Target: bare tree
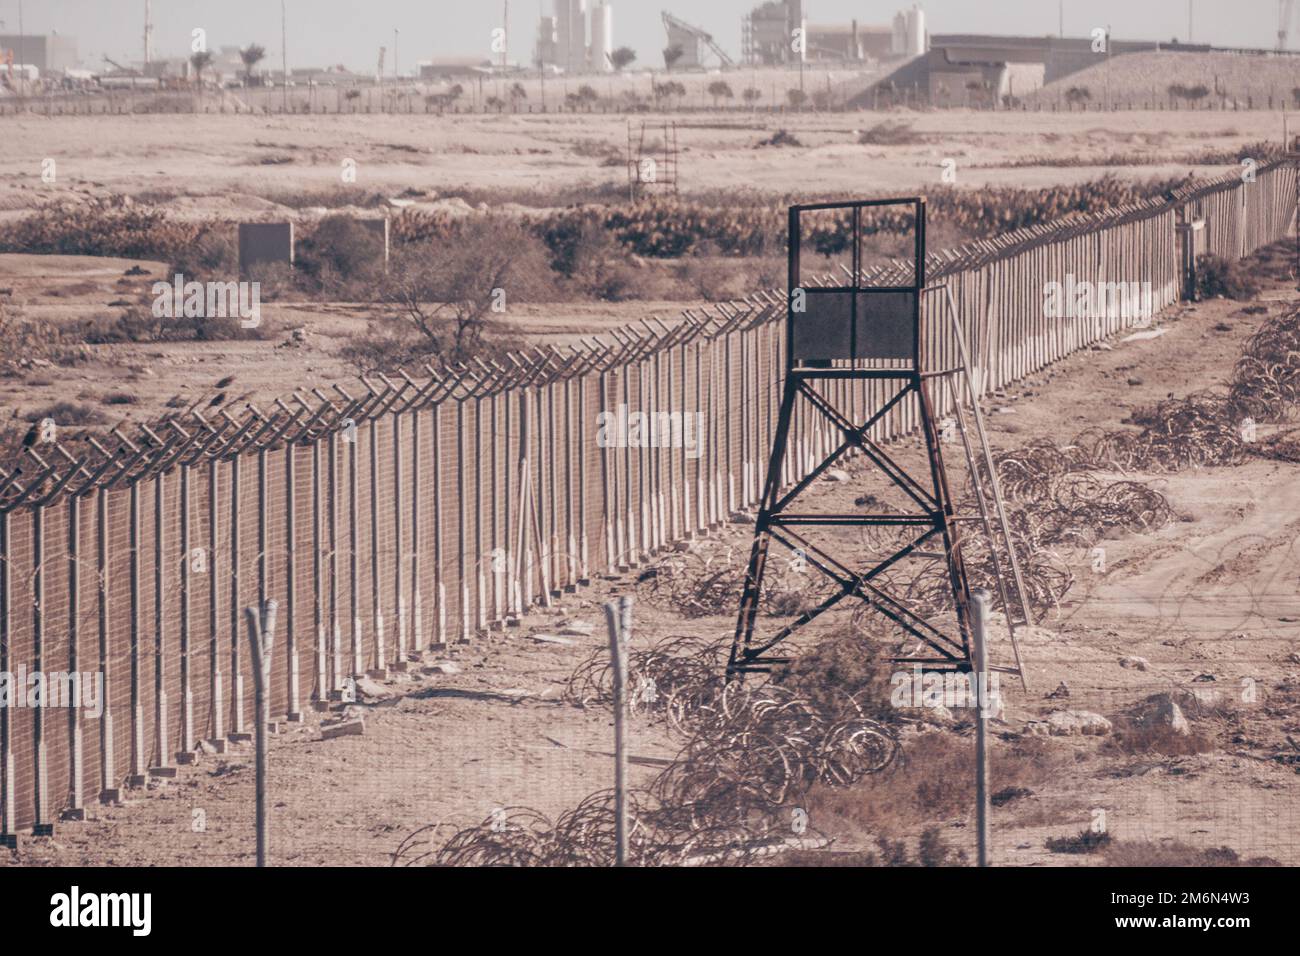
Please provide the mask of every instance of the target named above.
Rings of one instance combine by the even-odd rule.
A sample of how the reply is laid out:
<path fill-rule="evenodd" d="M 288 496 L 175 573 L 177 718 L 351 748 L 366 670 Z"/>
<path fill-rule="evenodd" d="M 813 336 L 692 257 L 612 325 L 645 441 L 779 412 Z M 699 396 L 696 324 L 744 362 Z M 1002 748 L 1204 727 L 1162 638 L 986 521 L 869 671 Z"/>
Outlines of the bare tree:
<path fill-rule="evenodd" d="M 403 324 L 418 333 L 432 350 L 457 360 L 476 353 L 494 314 L 503 314 L 511 301 L 525 301 L 545 291 L 548 269 L 540 242 L 514 221 L 493 217 L 467 219 L 441 240 L 407 244 L 392 259 L 381 298 L 394 308 Z"/>

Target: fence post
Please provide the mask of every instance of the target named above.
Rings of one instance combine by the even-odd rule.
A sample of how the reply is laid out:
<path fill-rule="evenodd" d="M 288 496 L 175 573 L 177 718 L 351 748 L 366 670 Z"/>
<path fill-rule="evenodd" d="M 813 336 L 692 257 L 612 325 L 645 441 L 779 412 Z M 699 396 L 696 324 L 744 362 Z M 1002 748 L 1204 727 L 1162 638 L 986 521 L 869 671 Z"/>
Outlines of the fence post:
<path fill-rule="evenodd" d="M 315 629 L 315 690 L 313 696 L 314 706 L 322 707 L 328 698 L 328 674 L 326 632 L 327 622 L 324 564 L 324 494 L 322 483 L 321 442 L 318 437 L 312 444 L 312 532 L 313 554 L 312 576 L 315 599 L 313 603 L 313 621 Z"/>
<path fill-rule="evenodd" d="M 103 678 L 102 690 L 104 709 L 100 722 L 101 765 L 100 770 L 101 784 L 100 803 L 117 803 L 121 797 L 117 784 L 112 705 L 112 684 L 109 666 L 108 606 L 109 598 L 108 543 L 108 490 L 102 487 L 98 490 L 96 509 L 98 600 L 97 604 L 98 666 Z M 0 562 L 0 571 L 7 575 L 8 561 Z M 7 576 L 0 589 L 7 594 Z M 1 710 L 0 720 L 8 720 Z M 8 613 L 6 609 L 3 613 L 6 623 Z M 7 639 L 0 643 L 7 648 Z M 0 515 L 6 522 L 8 515 Z M 0 669 L 8 669 L 1 662 Z"/>
<path fill-rule="evenodd" d="M 258 608 L 252 606 L 245 608 L 248 636 L 253 664 L 255 707 L 255 802 L 256 824 L 256 866 L 266 867 L 268 844 L 266 809 L 267 738 L 270 719 L 270 698 L 268 691 L 273 654 L 275 624 L 278 604 L 275 600 L 265 601 L 260 621 Z"/>
<path fill-rule="evenodd" d="M 329 458 L 328 471 L 329 492 L 328 496 L 329 596 L 329 646 L 327 658 L 329 671 L 328 688 L 323 691 L 323 697 L 330 700 L 339 699 L 336 694 L 342 687 L 342 660 L 341 613 L 339 605 L 339 505 L 340 491 L 338 461 L 339 455 L 337 431 L 330 431 L 327 445 Z"/>
<path fill-rule="evenodd" d="M 158 756 L 158 765 L 149 768 L 150 775 L 174 777 L 176 772 L 168 752 L 170 744 L 167 726 L 168 712 L 165 679 L 165 604 L 166 594 L 165 477 L 160 473 L 154 480 L 154 690 L 155 749 Z"/>
<path fill-rule="evenodd" d="M 379 537 L 380 533 L 379 482 L 380 456 L 379 447 L 380 418 L 373 418 L 369 425 L 369 506 L 370 520 L 370 574 L 374 647 L 373 668 L 369 675 L 381 680 L 387 676 L 384 620 L 382 610 L 383 584 L 380 560 Z"/>
<path fill-rule="evenodd" d="M 17 838 L 14 832 L 14 786 L 15 768 L 11 736 L 10 707 L 0 707 L 0 845 L 12 848 L 17 846 Z M 12 552 L 10 533 L 10 512 L 0 512 L 0 671 L 10 673 L 11 592 L 10 556 Z"/>
<path fill-rule="evenodd" d="M 80 557 L 80 497 L 72 496 L 68 501 L 68 672 L 80 683 Z M 78 820 L 84 819 L 83 790 L 83 744 L 82 709 L 79 701 L 74 700 L 69 710 L 69 748 L 70 756 L 69 779 L 72 799 L 64 818 Z"/>
<path fill-rule="evenodd" d="M 348 460 L 349 507 L 349 545 L 350 549 L 349 576 L 350 613 L 352 622 L 351 638 L 352 665 L 348 676 L 354 678 L 364 675 L 362 626 L 359 602 L 359 546 L 359 493 L 358 446 L 360 442 L 359 432 L 354 429 L 350 440 L 344 440 L 349 447 Z M 369 425 L 373 430 L 373 422 Z"/>
<path fill-rule="evenodd" d="M 139 483 L 133 483 L 130 487 L 129 517 L 130 589 L 129 605 L 130 609 L 130 687 L 132 732 L 131 767 L 128 782 L 129 787 L 143 787 L 147 781 L 144 764 L 144 730 L 143 707 L 140 690 L 140 544 Z"/>
<path fill-rule="evenodd" d="M 392 415 L 393 455 L 393 483 L 394 499 L 393 503 L 394 539 L 393 567 L 394 575 L 394 612 L 396 616 L 396 646 L 394 665 L 396 670 L 407 670 L 407 610 L 404 583 L 404 513 L 401 415 L 395 411 Z"/>
<path fill-rule="evenodd" d="M 421 587 L 421 562 L 420 515 L 422 460 L 420 453 L 421 435 L 420 422 L 421 410 L 417 409 L 412 413 L 411 508 L 411 576 L 410 599 L 411 629 L 410 656 L 417 661 L 424 650 Z"/>
<path fill-rule="evenodd" d="M 285 526 L 286 540 L 286 644 L 287 692 L 286 720 L 299 723 L 302 719 L 300 708 L 300 663 L 296 640 L 297 612 L 297 565 L 298 505 L 296 485 L 297 475 L 296 459 L 298 447 L 290 443 L 285 445 L 286 522 Z"/>
<path fill-rule="evenodd" d="M 244 689 L 239 647 L 240 613 L 240 506 L 241 484 L 241 459 L 237 456 L 231 459 L 230 518 L 230 567 L 231 571 L 230 590 L 230 636 L 232 696 L 231 701 L 231 727 L 228 739 L 232 742 L 247 742 L 250 738 L 245 730 L 243 713 Z"/>
<path fill-rule="evenodd" d="M 45 671 L 44 649 L 45 637 L 45 543 L 44 538 L 45 510 L 43 504 L 33 510 L 33 663 L 36 672 Z M 33 833 L 37 835 L 52 835 L 52 824 L 49 818 L 49 798 L 47 774 L 47 751 L 45 736 L 44 708 L 35 708 L 33 718 L 35 769 L 35 822 Z"/>
<path fill-rule="evenodd" d="M 191 471 L 188 463 L 180 466 L 180 537 L 179 541 L 180 609 L 180 632 L 179 636 L 181 697 L 181 735 L 180 746 L 176 756 L 178 763 L 189 763 L 193 761 L 194 750 L 193 701 L 190 664 L 191 646 L 192 584 L 191 491 Z"/>
<path fill-rule="evenodd" d="M 226 744 L 224 733 L 224 716 L 222 702 L 224 692 L 219 645 L 219 599 L 217 565 L 220 514 L 219 509 L 219 472 L 218 461 L 214 458 L 209 462 L 208 543 L 207 567 L 209 576 L 209 625 L 211 744 L 218 753 L 224 752 Z"/>
<path fill-rule="evenodd" d="M 977 714 L 975 739 L 977 844 L 978 867 L 990 866 L 989 818 L 990 812 L 990 799 L 988 781 L 987 721 L 992 707 L 988 695 L 989 680 L 987 638 L 987 626 L 990 603 L 990 592 L 984 588 L 974 588 L 972 592 L 972 626 Z"/>
<path fill-rule="evenodd" d="M 81 498 L 73 496 L 68 499 L 68 671 L 77 682 L 81 682 L 81 601 Z M 68 751 L 69 755 L 68 782 L 72 792 L 72 799 L 65 814 L 64 819 L 86 819 L 86 811 L 82 804 L 82 716 L 81 701 L 74 701 L 68 710 Z"/>
<path fill-rule="evenodd" d="M 466 451 L 465 428 L 465 398 L 456 400 L 456 458 L 457 464 L 456 487 L 457 509 L 457 575 L 459 590 L 459 643 L 468 643 L 470 639 L 470 588 L 467 572 L 467 512 L 465 470 Z"/>
<path fill-rule="evenodd" d="M 441 428 L 442 420 L 442 405 L 441 401 L 432 408 L 432 435 L 433 472 L 432 477 L 433 491 L 431 496 L 433 503 L 433 539 L 435 639 L 432 643 L 446 647 L 446 589 L 443 573 L 442 505 L 443 499 L 441 454 L 442 450 Z"/>
<path fill-rule="evenodd" d="M 625 736 L 627 711 L 626 696 L 627 669 L 626 648 L 630 637 L 632 598 L 624 594 L 617 603 L 610 601 L 604 605 L 607 623 L 613 669 L 615 758 L 615 810 L 616 866 L 627 866 L 628 829 L 627 808 L 627 775 L 628 765 Z"/>

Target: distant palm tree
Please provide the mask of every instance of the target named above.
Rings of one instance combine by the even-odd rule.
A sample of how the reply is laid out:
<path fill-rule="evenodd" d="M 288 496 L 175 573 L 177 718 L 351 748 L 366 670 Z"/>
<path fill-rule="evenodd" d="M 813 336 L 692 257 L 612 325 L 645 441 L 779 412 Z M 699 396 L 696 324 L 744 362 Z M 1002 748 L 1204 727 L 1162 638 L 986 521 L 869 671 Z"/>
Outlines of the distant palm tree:
<path fill-rule="evenodd" d="M 195 85 L 201 92 L 202 88 L 202 77 L 203 71 L 209 67 L 213 60 L 213 56 L 211 52 L 204 50 L 193 53 L 190 58 L 190 64 L 194 74 Z"/>
<path fill-rule="evenodd" d="M 239 55 L 245 67 L 245 85 L 251 85 L 251 74 L 253 69 L 266 55 L 265 47 L 255 44 L 250 44 L 249 46 L 241 50 Z"/>
<path fill-rule="evenodd" d="M 682 58 L 685 52 L 681 46 L 673 45 L 663 50 L 663 57 L 666 69 L 670 72 L 676 62 Z"/>
<path fill-rule="evenodd" d="M 624 46 L 613 51 L 610 55 L 611 65 L 619 72 L 636 60 L 636 54 L 634 50 L 628 47 Z"/>
<path fill-rule="evenodd" d="M 707 88 L 707 92 L 713 99 L 715 108 L 719 105 L 719 101 L 723 98 L 730 99 L 734 97 L 734 93 L 730 85 L 726 81 L 718 80 L 710 83 Z"/>

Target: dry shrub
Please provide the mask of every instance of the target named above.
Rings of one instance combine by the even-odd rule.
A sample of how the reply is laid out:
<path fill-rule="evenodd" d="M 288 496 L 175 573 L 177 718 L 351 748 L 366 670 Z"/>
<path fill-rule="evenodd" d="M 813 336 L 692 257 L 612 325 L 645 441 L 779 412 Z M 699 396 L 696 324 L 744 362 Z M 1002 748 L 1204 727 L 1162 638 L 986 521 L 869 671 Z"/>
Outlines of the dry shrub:
<path fill-rule="evenodd" d="M 188 280 L 206 281 L 210 278 L 226 281 L 238 273 L 238 253 L 234 226 L 229 224 L 207 223 L 202 225 L 192 242 L 186 244 L 171 260 L 171 274 L 182 274 Z"/>
<path fill-rule="evenodd" d="M 0 298 L 0 373 L 13 376 L 34 363 L 45 362 L 64 367 L 80 364 L 87 360 L 86 351 L 76 344 L 76 337 L 64 329 L 45 320 L 31 320 L 24 318 L 21 310 L 9 305 Z"/>
<path fill-rule="evenodd" d="M 1197 283 L 1199 295 L 1206 298 L 1221 297 L 1237 300 L 1251 300 L 1259 294 L 1261 287 L 1257 278 L 1243 261 L 1229 259 L 1215 255 L 1206 254 L 1199 257 L 1197 265 Z"/>
<path fill-rule="evenodd" d="M 1068 854 L 1090 854 L 1105 849 L 1113 840 L 1107 831 L 1095 831 L 1091 829 L 1085 829 L 1076 835 L 1061 837 L 1050 837 L 1045 842 L 1045 846 L 1050 852 Z"/>
<path fill-rule="evenodd" d="M 886 120 L 868 129 L 858 132 L 858 144 L 885 146 L 913 145 L 925 142 L 925 137 L 913 130 L 910 123 L 903 121 L 894 121 Z"/>
<path fill-rule="evenodd" d="M 1108 739 L 1104 749 L 1111 754 L 1140 755 L 1186 756 L 1212 752 L 1215 748 L 1215 741 L 1212 736 L 1200 730 L 1194 730 L 1189 734 L 1180 734 L 1167 725 L 1140 726 L 1136 724 L 1126 728 L 1117 727 Z"/>
<path fill-rule="evenodd" d="M 849 789 L 812 788 L 807 802 L 809 815 L 824 830 L 832 829 L 827 819 L 838 820 L 845 829 L 861 834 L 901 834 L 938 821 L 965 819 L 974 811 L 974 741 L 948 732 L 936 731 L 903 738 L 901 758 L 888 769 Z M 1012 788 L 1032 789 L 1041 787 L 1056 775 L 1069 758 L 1046 739 L 1028 738 L 1009 743 L 995 741 L 990 752 L 990 789 L 996 793 Z"/>
<path fill-rule="evenodd" d="M 294 268 L 284 262 L 260 262 L 251 266 L 248 271 L 248 279 L 258 283 L 260 300 L 265 303 L 294 298 L 299 291 Z"/>
<path fill-rule="evenodd" d="M 755 148 L 764 147 L 801 147 L 804 145 L 795 135 L 784 129 L 779 129 L 770 136 L 760 140 L 755 144 Z"/>
<path fill-rule="evenodd" d="M 914 853 L 905 840 L 892 840 L 884 836 L 876 836 L 875 849 L 858 852 L 827 853 L 820 851 L 799 851 L 777 858 L 777 864 L 789 866 L 872 867 L 932 867 L 965 866 L 970 863 L 965 850 L 952 848 L 947 844 L 940 827 L 930 826 L 923 830 L 916 841 L 916 848 Z"/>
<path fill-rule="evenodd" d="M 53 203 L 8 226 L 0 240 L 0 252 L 109 256 L 132 258 L 150 258 L 170 261 L 181 256 L 198 238 L 206 227 L 202 223 L 173 220 L 161 209 L 136 205 L 127 197 L 114 196 L 83 202 L 66 201 Z"/>
<path fill-rule="evenodd" d="M 116 316 L 103 317 L 88 321 L 81 326 L 80 333 L 83 342 L 90 345 L 200 341 L 209 342 L 218 341 L 263 340 L 272 334 L 265 321 L 255 328 L 245 328 L 238 316 L 216 317 L 155 317 L 148 308 L 130 308 Z"/>
<path fill-rule="evenodd" d="M 722 258 L 715 244 L 706 242 L 701 244 L 680 263 L 677 270 L 678 277 L 696 297 L 709 301 L 725 301 L 739 291 L 738 287 L 739 270 L 728 260 Z"/>
<path fill-rule="evenodd" d="M 328 216 L 315 225 L 298 244 L 295 259 L 299 285 L 312 291 L 321 291 L 346 298 L 359 298 L 363 292 L 382 277 L 384 266 L 384 245 L 382 236 L 348 216 Z"/>
<path fill-rule="evenodd" d="M 594 217 L 579 220 L 574 229 L 558 231 L 543 237 L 551 254 L 551 267 L 583 293 L 604 301 L 624 301 L 646 297 L 647 287 L 653 278 L 644 267 L 639 268 L 633 265 L 625 248 Z"/>
<path fill-rule="evenodd" d="M 1198 867 L 1281 866 L 1277 860 L 1267 857 L 1242 858 L 1236 851 L 1226 846 L 1214 848 L 1196 848 L 1177 841 L 1162 843 L 1151 841 L 1123 841 L 1113 840 L 1105 848 L 1105 862 L 1110 867 Z"/>
<path fill-rule="evenodd" d="M 838 631 L 826 637 L 774 673 L 773 680 L 799 696 L 809 699 L 825 710 L 833 710 L 848 696 L 854 696 L 867 716 L 884 723 L 896 722 L 900 711 L 890 705 L 890 672 L 894 666 L 880 656 L 881 643 L 852 625 L 847 625 Z"/>
<path fill-rule="evenodd" d="M 58 426 L 95 425 L 108 423 L 109 419 L 102 412 L 86 404 L 64 401 L 51 404 L 34 409 L 25 416 L 27 422 L 38 422 L 46 418 L 53 419 Z"/>

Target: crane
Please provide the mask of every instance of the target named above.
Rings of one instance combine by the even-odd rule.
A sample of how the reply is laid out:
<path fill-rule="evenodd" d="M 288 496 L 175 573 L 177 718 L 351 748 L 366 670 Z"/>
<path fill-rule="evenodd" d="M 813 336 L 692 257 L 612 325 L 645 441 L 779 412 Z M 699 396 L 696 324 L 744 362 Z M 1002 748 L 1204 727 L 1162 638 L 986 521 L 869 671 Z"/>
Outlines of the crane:
<path fill-rule="evenodd" d="M 1294 0 L 1279 0 L 1279 15 L 1277 35 L 1277 50 L 1281 52 L 1287 49 L 1289 28 L 1294 8 Z"/>
<path fill-rule="evenodd" d="M 685 22 L 665 11 L 661 11 L 662 19 L 671 44 L 675 31 L 689 35 L 697 41 L 706 45 L 724 67 L 734 66 L 734 62 L 713 39 L 712 35 L 701 29 Z"/>

